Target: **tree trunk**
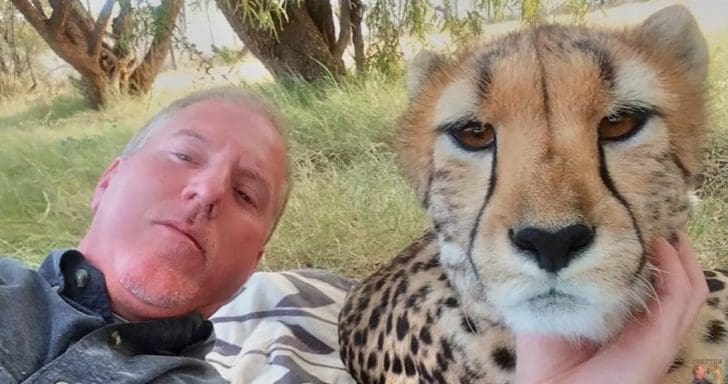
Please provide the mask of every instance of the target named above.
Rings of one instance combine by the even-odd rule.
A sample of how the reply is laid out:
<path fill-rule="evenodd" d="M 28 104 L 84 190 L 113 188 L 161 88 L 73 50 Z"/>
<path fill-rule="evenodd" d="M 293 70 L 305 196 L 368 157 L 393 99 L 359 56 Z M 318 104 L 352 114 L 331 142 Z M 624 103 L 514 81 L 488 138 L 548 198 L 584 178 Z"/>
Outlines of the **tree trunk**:
<path fill-rule="evenodd" d="M 170 47 L 169 54 L 171 60 L 171 64 L 173 69 L 177 71 L 178 67 L 175 54 L 174 51 L 174 47 Z"/>
<path fill-rule="evenodd" d="M 117 91 L 139 93 L 148 92 L 170 49 L 173 28 L 181 8 L 182 0 L 162 0 L 153 30 L 146 32 L 154 36 L 151 44 L 143 59 L 138 64 L 134 56 L 134 49 L 128 41 L 135 41 L 127 34 L 132 30 L 129 16 L 132 11 L 130 0 L 118 0 L 121 7 L 120 15 L 114 21 L 111 41 L 105 38 L 115 0 L 106 0 L 95 21 L 80 0 L 48 0 L 53 13 L 48 18 L 43 11 L 40 0 L 10 0 L 57 55 L 81 74 L 83 93 L 92 108 L 101 108 L 108 103 L 112 92 Z"/>
<path fill-rule="evenodd" d="M 364 50 L 364 46 L 362 28 L 362 24 L 364 12 L 364 6 L 361 2 L 361 0 L 351 0 L 351 17 L 352 40 L 354 47 L 354 56 L 357 74 L 362 75 L 366 72 L 366 59 Z"/>
<path fill-rule="evenodd" d="M 102 73 L 90 73 L 88 74 L 82 74 L 82 80 L 84 96 L 91 106 L 98 109 L 108 105 L 109 99 L 111 92 L 109 79 Z"/>
<path fill-rule="evenodd" d="M 0 74 L 8 74 L 9 72 L 8 67 L 3 58 L 4 53 L 3 52 L 2 46 L 0 44 Z"/>
<path fill-rule="evenodd" d="M 307 82 L 329 77 L 338 78 L 346 72 L 341 55 L 334 55 L 336 43 L 334 37 L 332 12 L 329 1 L 314 0 L 288 1 L 285 6 L 287 18 L 280 20 L 274 15 L 275 32 L 259 27 L 246 18 L 235 0 L 216 0 L 217 4 L 238 36 L 250 50 L 278 80 L 292 75 L 303 77 Z M 251 7 L 261 6 L 254 2 L 250 2 Z"/>
<path fill-rule="evenodd" d="M 0 74 L 9 74 L 9 68 L 5 61 L 4 56 L 5 55 L 3 45 L 1 41 L 0 42 Z"/>
<path fill-rule="evenodd" d="M 32 62 L 30 57 L 30 53 L 26 51 L 25 53 L 26 61 L 26 69 L 28 72 L 30 76 L 32 83 L 30 89 L 31 90 L 35 89 L 37 86 L 37 80 L 33 69 Z"/>
<path fill-rule="evenodd" d="M 18 79 L 22 74 L 22 66 L 21 61 L 16 42 L 15 20 L 15 16 L 12 8 L 8 20 L 9 29 L 8 29 L 6 37 L 6 41 L 9 45 L 11 52 L 11 56 L 13 68 L 13 78 Z"/>
<path fill-rule="evenodd" d="M 163 0 L 160 6 L 163 11 L 159 19 L 156 24 L 156 29 L 152 43 L 143 60 L 130 76 L 129 81 L 129 90 L 134 94 L 145 94 L 150 91 L 156 77 L 162 68 L 172 45 L 172 39 L 175 23 L 182 7 L 182 0 Z"/>

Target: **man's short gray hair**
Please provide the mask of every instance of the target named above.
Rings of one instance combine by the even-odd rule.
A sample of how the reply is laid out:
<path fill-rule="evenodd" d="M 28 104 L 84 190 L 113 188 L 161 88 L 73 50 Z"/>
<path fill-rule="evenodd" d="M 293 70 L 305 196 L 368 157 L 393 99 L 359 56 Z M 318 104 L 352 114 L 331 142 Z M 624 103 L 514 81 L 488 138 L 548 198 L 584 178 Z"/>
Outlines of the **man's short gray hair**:
<path fill-rule="evenodd" d="M 152 117 L 130 140 L 122 153 L 122 157 L 129 157 L 137 151 L 153 136 L 162 128 L 166 126 L 165 122 L 177 112 L 196 103 L 214 100 L 226 101 L 243 106 L 260 113 L 270 121 L 278 133 L 285 139 L 284 122 L 278 107 L 260 95 L 230 86 L 209 89 L 195 92 L 173 102 Z"/>
<path fill-rule="evenodd" d="M 285 122 L 278 107 L 262 96 L 233 86 L 227 87 L 219 87 L 195 92 L 173 102 L 152 117 L 130 140 L 122 153 L 122 158 L 128 158 L 143 147 L 150 138 L 166 127 L 166 122 L 172 118 L 174 114 L 189 106 L 202 102 L 214 100 L 224 101 L 239 105 L 261 114 L 271 122 L 276 131 L 282 139 L 286 150 L 286 163 L 288 159 L 285 126 Z M 284 183 L 274 206 L 274 224 L 271 230 L 272 234 L 284 210 L 289 196 L 291 182 L 290 167 L 287 163 L 287 178 Z"/>

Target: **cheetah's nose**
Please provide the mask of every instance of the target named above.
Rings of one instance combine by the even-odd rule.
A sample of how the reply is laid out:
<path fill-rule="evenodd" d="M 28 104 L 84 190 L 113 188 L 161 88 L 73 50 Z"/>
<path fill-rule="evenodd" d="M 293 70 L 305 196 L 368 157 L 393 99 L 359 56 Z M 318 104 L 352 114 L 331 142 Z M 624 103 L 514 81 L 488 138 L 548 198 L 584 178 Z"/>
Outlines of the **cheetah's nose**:
<path fill-rule="evenodd" d="M 553 273 L 557 272 L 568 265 L 571 261 L 582 253 L 580 251 L 590 245 L 594 237 L 594 229 L 582 224 L 573 224 L 553 232 L 534 227 L 527 227 L 517 231 L 509 230 L 509 237 L 512 243 L 526 255 L 534 259 L 541 269 Z"/>

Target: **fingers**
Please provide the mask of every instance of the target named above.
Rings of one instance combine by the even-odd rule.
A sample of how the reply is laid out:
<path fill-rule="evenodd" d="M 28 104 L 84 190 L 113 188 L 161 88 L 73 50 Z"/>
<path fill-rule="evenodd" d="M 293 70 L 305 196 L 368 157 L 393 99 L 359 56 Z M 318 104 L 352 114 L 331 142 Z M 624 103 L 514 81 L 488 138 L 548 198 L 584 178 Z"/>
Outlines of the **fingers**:
<path fill-rule="evenodd" d="M 646 316 L 652 324 L 648 326 L 651 332 L 657 337 L 669 336 L 670 333 L 681 333 L 685 325 L 684 317 L 692 315 L 690 304 L 692 295 L 692 279 L 682 261 L 689 262 L 689 257 L 680 255 L 676 249 L 663 238 L 657 238 L 653 244 L 652 260 L 658 267 L 659 275 L 655 282 L 655 290 L 657 294 L 657 298 L 648 302 Z"/>
<path fill-rule="evenodd" d="M 657 239 L 654 244 L 653 260 L 658 264 L 661 271 L 661 278 L 657 280 L 655 287 L 658 293 L 659 302 L 649 304 L 648 308 L 657 310 L 665 313 L 657 315 L 667 320 L 678 316 L 679 322 L 672 322 L 668 328 L 680 335 L 686 332 L 694 321 L 708 294 L 706 284 L 701 267 L 688 239 L 681 233 L 674 248 L 664 238 Z"/>
<path fill-rule="evenodd" d="M 689 328 L 693 323 L 708 296 L 709 292 L 702 268 L 689 241 L 684 234 L 680 234 L 678 243 L 676 246 L 677 254 L 680 259 L 686 274 L 690 282 L 690 286 L 687 288 L 688 302 L 685 311 L 683 327 Z"/>
<path fill-rule="evenodd" d="M 653 243 L 651 258 L 658 268 L 660 276 L 655 283 L 655 287 L 660 297 L 661 301 L 669 297 L 674 297 L 675 294 L 685 294 L 685 288 L 691 285 L 689 277 L 683 265 L 683 261 L 676 249 L 663 238 L 657 238 Z"/>
<path fill-rule="evenodd" d="M 703 299 L 707 298 L 709 292 L 702 268 L 689 240 L 685 235 L 681 233 L 676 247 L 677 253 L 694 289 L 696 297 L 704 296 Z"/>
<path fill-rule="evenodd" d="M 659 268 L 661 276 L 654 284 L 659 298 L 648 303 L 648 313 L 628 323 L 616 341 L 597 356 L 596 361 L 606 361 L 624 359 L 621 364 L 637 364 L 649 368 L 641 372 L 645 375 L 639 382 L 657 382 L 665 375 L 682 341 L 690 330 L 707 296 L 705 280 L 701 268 L 688 240 L 681 235 L 678 242 L 674 248 L 665 239 L 657 239 L 653 244 L 652 260 Z"/>
<path fill-rule="evenodd" d="M 680 234 L 674 248 L 665 240 L 660 238 L 655 241 L 653 259 L 661 271 L 661 278 L 656 281 L 656 288 L 660 301 L 656 304 L 650 303 L 651 309 L 659 304 L 658 310 L 669 310 L 679 308 L 682 312 L 681 317 L 682 321 L 676 324 L 675 332 L 684 332 L 692 323 L 708 295 L 708 291 L 702 269 L 689 241 L 684 234 Z"/>
<path fill-rule="evenodd" d="M 549 363 L 557 367 L 572 366 L 582 362 L 592 355 L 596 350 L 596 346 L 586 342 L 569 340 L 561 336 L 547 335 L 541 335 L 526 333 L 519 333 L 516 337 L 516 345 L 517 355 L 520 363 L 523 356 L 524 364 L 530 356 L 550 356 Z M 541 370 L 552 367 L 537 367 Z M 568 362 L 563 359 L 569 360 Z"/>
<path fill-rule="evenodd" d="M 549 335 L 541 335 L 526 333 L 518 333 L 516 337 L 516 352 L 517 356 L 516 383 L 550 382 L 548 381 L 564 382 L 555 378 L 568 374 L 570 368 L 577 367 L 587 361 L 596 352 L 596 346 L 584 343 L 576 343 L 561 337 Z"/>

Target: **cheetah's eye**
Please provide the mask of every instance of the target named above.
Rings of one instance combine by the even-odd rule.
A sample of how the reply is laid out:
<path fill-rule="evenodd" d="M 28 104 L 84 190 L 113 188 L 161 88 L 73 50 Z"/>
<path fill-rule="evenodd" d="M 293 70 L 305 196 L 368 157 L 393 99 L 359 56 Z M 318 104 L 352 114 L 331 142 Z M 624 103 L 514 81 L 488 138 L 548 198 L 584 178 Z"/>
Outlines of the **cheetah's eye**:
<path fill-rule="evenodd" d="M 605 141 L 622 141 L 628 139 L 639 131 L 645 124 L 651 116 L 651 112 L 647 110 L 633 110 L 617 113 L 604 117 L 600 122 L 598 128 L 599 139 Z"/>
<path fill-rule="evenodd" d="M 470 151 L 477 151 L 485 149 L 491 146 L 495 140 L 495 129 L 491 124 L 478 122 L 479 121 L 470 121 L 461 125 L 453 127 L 449 130 L 450 136 L 463 148 Z"/>

